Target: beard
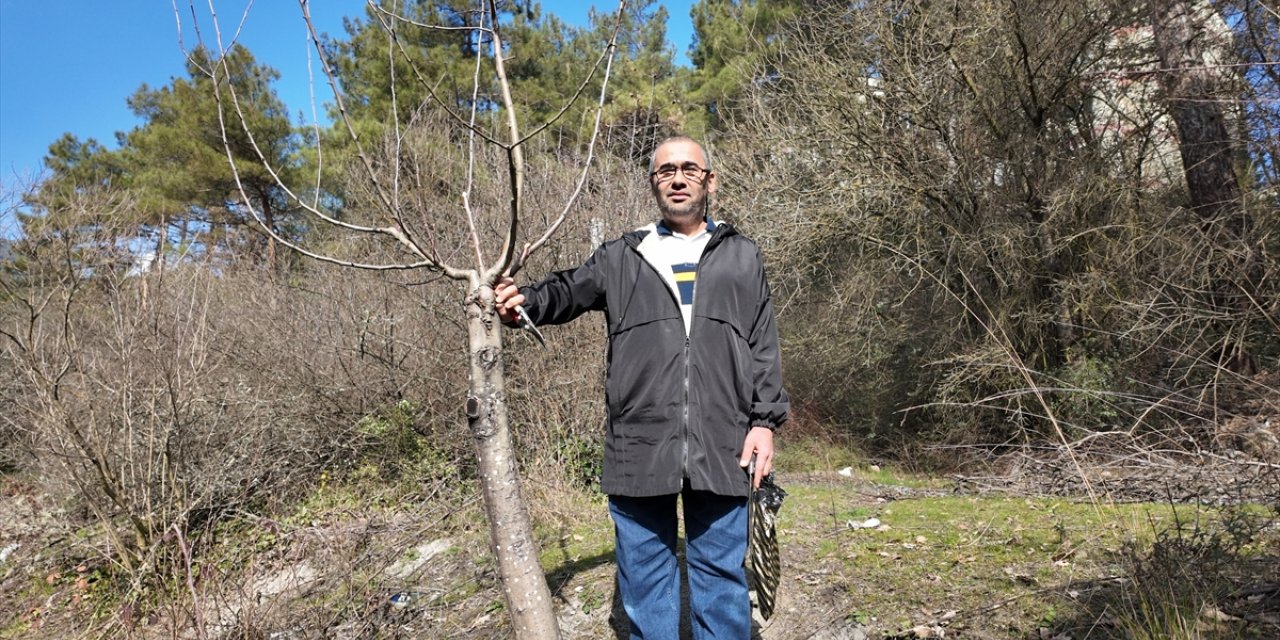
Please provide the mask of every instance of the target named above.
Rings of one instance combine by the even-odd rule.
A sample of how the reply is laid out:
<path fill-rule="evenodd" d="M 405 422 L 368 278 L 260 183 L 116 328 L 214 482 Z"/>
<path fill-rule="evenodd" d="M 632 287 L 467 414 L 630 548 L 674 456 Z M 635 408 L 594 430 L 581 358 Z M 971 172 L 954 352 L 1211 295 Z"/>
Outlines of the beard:
<path fill-rule="evenodd" d="M 672 203 L 661 194 L 657 197 L 659 209 L 666 220 L 686 221 L 700 219 L 706 214 L 708 193 L 704 192 L 698 196 L 690 198 L 680 203 Z"/>

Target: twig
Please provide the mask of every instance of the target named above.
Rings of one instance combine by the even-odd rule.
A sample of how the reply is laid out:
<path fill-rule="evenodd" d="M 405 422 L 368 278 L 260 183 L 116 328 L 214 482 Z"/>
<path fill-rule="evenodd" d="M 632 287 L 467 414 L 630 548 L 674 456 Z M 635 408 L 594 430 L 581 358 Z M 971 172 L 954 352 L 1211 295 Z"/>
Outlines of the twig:
<path fill-rule="evenodd" d="M 478 98 L 480 83 L 480 72 L 482 65 L 482 47 L 477 44 L 476 51 L 476 58 L 473 79 L 473 89 L 469 128 L 468 129 L 468 159 L 466 179 L 466 185 L 462 194 L 463 205 L 477 260 L 477 270 L 483 273 L 485 270 L 483 253 L 475 221 L 475 216 L 469 199 L 474 186 L 475 146 L 476 130 L 475 125 L 478 109 Z M 485 16 L 484 12 L 480 12 L 480 21 L 481 33 L 485 33 L 483 29 Z"/>

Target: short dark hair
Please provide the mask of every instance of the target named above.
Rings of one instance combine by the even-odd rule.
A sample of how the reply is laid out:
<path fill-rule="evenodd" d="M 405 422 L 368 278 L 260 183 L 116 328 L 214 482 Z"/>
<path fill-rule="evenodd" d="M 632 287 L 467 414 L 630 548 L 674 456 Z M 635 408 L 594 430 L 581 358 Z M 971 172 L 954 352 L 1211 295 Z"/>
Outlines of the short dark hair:
<path fill-rule="evenodd" d="M 664 139 L 655 146 L 650 156 L 649 172 L 652 173 L 656 170 L 656 151 L 666 144 L 676 142 L 690 142 L 697 145 L 706 160 L 707 166 L 703 168 L 708 170 L 712 169 L 710 155 L 705 147 L 698 140 L 686 135 L 675 135 Z"/>

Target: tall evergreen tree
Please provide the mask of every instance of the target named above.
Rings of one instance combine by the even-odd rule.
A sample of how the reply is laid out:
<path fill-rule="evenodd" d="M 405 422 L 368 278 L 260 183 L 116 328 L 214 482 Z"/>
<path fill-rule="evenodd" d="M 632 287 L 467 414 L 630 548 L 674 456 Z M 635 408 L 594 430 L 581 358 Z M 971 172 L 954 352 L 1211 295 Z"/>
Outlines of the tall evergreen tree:
<path fill-rule="evenodd" d="M 621 25 L 619 56 L 615 64 L 610 107 L 605 114 L 609 148 L 616 156 L 642 164 L 659 141 L 675 133 L 701 133 L 701 122 L 687 118 L 693 104 L 688 89 L 687 76 L 678 72 L 666 35 L 667 9 L 650 0 L 643 0 L 630 5 Z M 604 41 L 614 27 L 612 15 L 592 12 L 593 41 Z"/>
<path fill-rule="evenodd" d="M 121 155 L 105 147 L 93 139 L 83 141 L 67 132 L 51 145 L 44 161 L 48 176 L 30 193 L 24 197 L 24 207 L 16 213 L 23 234 L 12 247 L 12 258 L 0 271 L 0 275 L 20 281 L 40 280 L 41 274 L 65 274 L 66 260 L 76 263 L 75 271 L 92 272 L 131 266 L 130 245 L 154 233 L 151 220 L 134 205 L 127 188 L 129 177 Z"/>
<path fill-rule="evenodd" d="M 324 45 L 339 87 L 342 108 L 361 136 L 376 134 L 393 122 L 406 124 L 413 120 L 424 105 L 437 101 L 456 112 L 465 112 L 472 102 L 474 89 L 466 80 L 473 77 L 477 56 L 484 60 L 489 54 L 476 29 L 488 26 L 488 16 L 469 0 L 411 0 L 392 15 L 376 4 L 367 5 L 363 19 L 345 19 L 346 40 L 328 40 Z M 493 83 L 483 83 L 478 98 L 487 111 L 497 104 Z M 341 120 L 344 115 L 337 104 L 332 104 L 331 115 L 346 136 Z M 513 13 L 526 14 L 517 7 Z M 501 15 L 510 20 L 510 11 Z"/>
<path fill-rule="evenodd" d="M 794 0 L 699 0 L 691 8 L 695 39 L 690 51 L 690 57 L 698 72 L 693 79 L 693 93 L 703 110 L 709 128 L 714 131 L 723 130 L 727 116 L 743 98 L 750 84 L 770 75 L 770 54 L 776 51 L 779 40 L 797 19 L 805 4 Z"/>
<path fill-rule="evenodd" d="M 33 208 L 33 213 L 22 215 L 20 219 L 25 229 L 29 225 L 61 225 L 68 221 L 59 220 L 58 215 L 75 196 L 94 189 L 121 188 L 127 185 L 128 179 L 127 171 L 120 154 L 113 152 L 94 139 L 82 140 L 70 133 L 65 133 L 51 145 L 43 161 L 49 175 L 27 199 L 27 204 Z"/>
<path fill-rule="evenodd" d="M 586 115 L 597 97 L 604 70 L 602 64 L 588 82 L 583 81 L 600 59 L 601 45 L 619 30 L 619 50 L 611 74 L 614 93 L 605 120 L 618 124 L 636 120 L 638 113 L 660 113 L 654 121 L 668 121 L 663 130 L 679 129 L 674 57 L 666 41 L 666 10 L 653 0 L 630 4 L 619 26 L 614 12 L 591 12 L 588 27 L 574 27 L 543 11 L 537 2 L 506 3 L 499 10 L 499 26 L 509 58 L 505 61 L 520 120 L 529 130 L 557 118 L 554 128 L 556 140 L 579 144 L 582 133 L 592 130 Z M 400 17 L 392 16 L 375 7 L 367 7 L 364 19 L 347 21 L 348 40 L 327 42 L 347 117 L 362 140 L 377 139 L 393 121 L 405 126 L 433 102 L 443 103 L 465 120 L 474 106 L 482 126 L 503 122 L 497 84 L 485 79 L 478 89 L 462 79 L 476 78 L 476 64 L 481 78 L 492 78 L 492 59 L 484 29 L 491 28 L 488 17 L 476 11 L 474 3 L 463 0 L 420 0 L 408 3 Z M 346 124 L 339 122 L 328 141 L 337 149 L 345 148 Z M 334 106 L 335 122 L 344 115 Z M 568 103 L 577 94 L 577 103 Z"/>
<path fill-rule="evenodd" d="M 225 66 L 204 48 L 196 48 L 188 58 L 187 77 L 174 79 L 170 85 L 154 89 L 143 84 L 127 103 L 144 124 L 119 136 L 121 153 L 130 184 L 139 195 L 139 206 L 163 228 L 167 223 L 179 226 L 179 241 L 186 242 L 192 223 L 207 229 L 204 240 L 238 252 L 248 243 L 255 257 L 274 267 L 276 256 L 275 241 L 256 232 L 256 224 L 243 207 L 246 198 L 262 213 L 264 225 L 283 233 L 291 207 L 286 194 L 273 176 L 263 168 L 260 155 L 280 170 L 285 186 L 295 181 L 297 143 L 284 106 L 270 85 L 279 77 L 274 69 L 257 64 L 249 50 L 237 45 L 228 52 Z M 233 92 L 253 134 L 246 134 L 228 100 Z M 225 121 L 231 154 L 244 191 L 238 187 L 220 131 Z M 215 79 L 227 95 L 221 116 L 214 94 Z"/>

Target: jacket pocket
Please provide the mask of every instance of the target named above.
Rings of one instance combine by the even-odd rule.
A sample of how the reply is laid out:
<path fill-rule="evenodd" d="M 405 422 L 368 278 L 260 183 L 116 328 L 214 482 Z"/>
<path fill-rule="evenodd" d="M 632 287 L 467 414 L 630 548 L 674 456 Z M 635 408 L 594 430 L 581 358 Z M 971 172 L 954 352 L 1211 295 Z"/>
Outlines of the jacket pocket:
<path fill-rule="evenodd" d="M 684 362 L 683 357 L 684 334 L 682 322 L 667 319 L 642 324 L 611 336 L 611 358 L 606 379 L 606 391 L 610 421 L 626 423 L 664 421 L 676 420 L 683 401 Z"/>
<path fill-rule="evenodd" d="M 693 347 L 699 354 L 699 386 L 705 394 L 703 402 L 710 406 L 721 407 L 710 414 L 722 420 L 730 420 L 735 424 L 747 422 L 753 397 L 753 379 L 751 350 L 746 337 L 732 321 L 706 316 Z"/>

